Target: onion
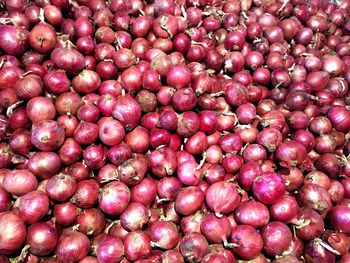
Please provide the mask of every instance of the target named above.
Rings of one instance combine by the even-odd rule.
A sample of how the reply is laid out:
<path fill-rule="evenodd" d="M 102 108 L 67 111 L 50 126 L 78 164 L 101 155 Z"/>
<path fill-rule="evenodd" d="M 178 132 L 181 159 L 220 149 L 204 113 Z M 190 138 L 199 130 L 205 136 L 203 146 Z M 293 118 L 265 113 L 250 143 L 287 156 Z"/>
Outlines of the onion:
<path fill-rule="evenodd" d="M 28 165 L 28 170 L 32 173 L 37 177 L 41 179 L 47 179 L 58 173 L 61 167 L 61 163 L 60 156 L 53 152 L 36 152 L 29 158 Z"/>
<path fill-rule="evenodd" d="M 128 231 L 141 230 L 144 225 L 148 222 L 148 211 L 146 207 L 141 203 L 137 202 L 131 202 L 123 212 L 121 213 L 120 217 L 121 225 Z"/>
<path fill-rule="evenodd" d="M 26 243 L 30 246 L 29 251 L 33 254 L 39 256 L 44 256 L 49 254 L 54 251 L 58 240 L 58 236 L 55 228 L 50 225 L 50 224 L 43 222 L 37 222 L 30 226 L 27 233 Z"/>
<path fill-rule="evenodd" d="M 330 231 L 326 231 L 324 235 L 324 239 L 330 246 L 341 254 L 341 255 L 345 255 L 349 249 L 350 245 L 347 235 L 346 235 L 342 233 L 338 233 Z"/>
<path fill-rule="evenodd" d="M 91 93 L 97 90 L 101 84 L 101 80 L 99 75 L 95 72 L 91 70 L 82 70 L 72 81 L 72 85 L 75 91 L 80 94 L 86 94 Z"/>
<path fill-rule="evenodd" d="M 122 258 L 124 252 L 124 248 L 123 243 L 118 237 L 108 235 L 104 238 L 98 243 L 96 251 L 98 262 L 105 262 L 103 263 L 114 261 L 120 261 Z"/>
<path fill-rule="evenodd" d="M 277 221 L 287 222 L 291 220 L 293 217 L 297 215 L 298 209 L 298 204 L 295 198 L 295 197 L 288 195 L 283 195 L 277 202 L 270 207 L 270 213 L 272 218 Z"/>
<path fill-rule="evenodd" d="M 56 36 L 55 29 L 50 25 L 46 23 L 39 23 L 33 27 L 28 36 L 28 42 L 31 47 L 36 51 L 40 53 L 48 53 L 52 51 L 56 44 Z"/>
<path fill-rule="evenodd" d="M 3 177 L 1 186 L 9 193 L 17 196 L 21 196 L 26 194 L 34 190 L 38 187 L 38 182 L 34 174 L 28 171 L 22 170 L 13 170 L 5 173 L 4 177 Z"/>
<path fill-rule="evenodd" d="M 328 251 L 328 249 L 324 247 L 324 243 L 321 244 L 323 241 L 316 239 L 314 240 L 309 242 L 307 246 L 305 247 L 305 251 L 304 255 L 307 260 L 310 261 L 315 261 L 324 260 L 327 262 L 335 262 L 335 256 L 332 252 Z"/>
<path fill-rule="evenodd" d="M 237 247 L 233 248 L 234 253 L 238 255 L 241 258 L 247 260 L 256 258 L 261 252 L 263 248 L 263 241 L 262 237 L 259 233 L 254 227 L 247 225 L 242 224 L 238 226 L 233 230 L 231 235 L 231 239 L 230 239 L 232 243 L 237 244 Z"/>
<path fill-rule="evenodd" d="M 141 108 L 139 104 L 131 97 L 126 95 L 127 96 L 122 96 L 118 98 L 113 108 L 113 110 L 112 114 L 114 118 L 121 122 L 124 127 L 128 130 L 134 128 L 137 124 L 141 117 Z"/>
<path fill-rule="evenodd" d="M 143 204 L 144 206 L 148 207 L 152 206 L 151 205 L 154 201 L 156 197 L 157 191 L 157 186 L 154 181 L 150 178 L 144 178 L 140 183 L 131 188 L 131 201 L 135 202 L 139 202 Z"/>
<path fill-rule="evenodd" d="M 12 202 L 9 193 L 6 191 L 1 187 L 0 188 L 0 202 L 1 200 L 0 207 L 0 213 L 5 212 L 11 210 L 12 204 Z"/>
<path fill-rule="evenodd" d="M 285 183 L 283 177 L 279 174 L 272 172 L 265 172 L 260 175 L 262 176 L 257 177 L 253 183 L 252 187 L 253 195 L 261 202 L 266 205 L 270 205 L 276 203 L 278 200 L 284 193 L 286 189 Z"/>
<path fill-rule="evenodd" d="M 5 40 L 1 43 L 0 48 L 5 52 L 10 55 L 16 56 L 20 55 L 24 53 L 26 48 L 28 33 L 25 29 L 14 27 L 16 26 L 5 25 L 1 25 L 0 28 L 0 34 L 1 38 Z"/>
<path fill-rule="evenodd" d="M 342 107 L 338 106 L 332 106 L 327 112 L 327 118 L 330 119 L 331 123 L 332 123 L 333 127 L 340 131 L 345 132 L 349 130 L 350 128 L 350 123 L 348 120 L 348 119 L 350 116 L 350 112 Z"/>
<path fill-rule="evenodd" d="M 147 233 L 144 232 L 140 230 L 136 230 L 127 234 L 123 242 L 124 242 L 124 250 L 125 256 L 128 260 L 133 261 L 149 257 L 151 253 L 151 242 L 150 238 Z"/>
<path fill-rule="evenodd" d="M 288 226 L 283 223 L 276 221 L 268 223 L 261 231 L 262 238 L 264 242 L 264 250 L 267 254 L 272 256 L 281 255 L 289 246 L 292 238 L 292 234 Z"/>
<path fill-rule="evenodd" d="M 102 213 L 99 209 L 93 208 L 89 208 L 91 209 L 86 209 L 81 212 L 76 219 L 76 222 L 79 226 L 79 231 L 89 236 L 96 236 L 101 233 L 104 229 L 105 227 L 105 222 L 106 224 L 104 217 Z"/>
<path fill-rule="evenodd" d="M 316 184 L 308 183 L 309 184 L 304 184 L 304 185 L 300 190 L 298 194 L 298 201 L 300 205 L 306 208 L 312 208 L 322 214 L 325 215 L 332 206 L 330 195 L 328 193 L 326 189 L 325 189 L 321 186 Z"/>
<path fill-rule="evenodd" d="M 302 164 L 306 157 L 306 151 L 305 147 L 301 144 L 295 141 L 286 141 L 281 144 L 278 147 L 275 152 L 276 157 L 282 164 L 290 166 L 298 166 Z"/>
<path fill-rule="evenodd" d="M 197 187 L 193 186 L 189 186 L 189 187 L 181 189 L 178 194 L 175 201 L 175 208 L 177 212 L 183 215 L 189 215 L 199 210 L 199 209 L 202 205 L 204 200 L 204 195 L 202 191 Z"/>
<path fill-rule="evenodd" d="M 60 173 L 60 174 L 54 176 L 49 179 L 48 180 L 45 191 L 49 198 L 60 202 L 66 201 L 68 199 L 73 195 L 76 190 L 76 180 L 71 176 Z"/>
<path fill-rule="evenodd" d="M 331 208 L 327 215 L 327 219 L 330 225 L 338 230 L 339 230 L 347 234 L 350 231 L 349 226 L 349 222 L 350 208 L 346 206 L 336 206 L 332 208 Z"/>
<path fill-rule="evenodd" d="M 314 210 L 312 209 L 300 209 L 295 219 L 291 221 L 297 225 L 296 233 L 298 237 L 304 240 L 310 240 L 314 238 L 316 238 L 320 236 L 324 230 L 324 223 L 321 216 Z M 296 222 L 293 221 L 296 220 Z"/>
<path fill-rule="evenodd" d="M 239 204 L 234 213 L 237 223 L 244 225 L 248 225 L 257 228 L 265 226 L 269 221 L 270 217 L 270 215 L 267 207 L 263 204 L 254 200 L 248 200 L 250 201 L 245 201 Z"/>
<path fill-rule="evenodd" d="M 154 245 L 155 246 L 167 250 L 172 249 L 175 247 L 179 240 L 179 235 L 178 231 L 176 227 L 172 222 L 162 221 L 158 221 L 154 223 L 153 223 L 150 228 L 150 237 Z"/>
<path fill-rule="evenodd" d="M 89 240 L 86 235 L 76 231 L 70 229 L 66 229 L 62 234 L 59 239 L 56 248 L 55 252 L 57 256 L 61 261 L 66 262 L 76 262 L 84 258 L 88 253 L 90 248 L 90 244 Z"/>
<path fill-rule="evenodd" d="M 97 203 L 99 195 L 99 189 L 98 185 L 95 180 L 82 180 L 77 184 L 77 188 L 74 194 L 71 198 L 70 201 L 74 204 L 81 208 L 91 208 Z"/>
<path fill-rule="evenodd" d="M 211 185 L 208 189 L 205 196 L 206 202 L 209 209 L 214 212 L 217 217 L 221 217 L 223 213 L 226 214 L 232 212 L 236 208 L 240 201 L 240 197 L 239 197 L 237 189 L 233 183 L 223 182 L 218 182 Z"/>
<path fill-rule="evenodd" d="M 29 72 L 22 74 L 18 80 L 16 82 L 14 86 L 16 93 L 19 98 L 25 99 L 29 99 L 42 95 L 43 91 L 43 84 L 42 79 L 38 76 Z"/>
<path fill-rule="evenodd" d="M 130 197 L 130 192 L 128 188 L 124 183 L 120 182 L 111 182 L 103 187 L 99 197 L 99 206 L 101 210 L 107 214 L 112 215 L 116 215 L 122 213 L 125 209 L 129 203 Z"/>
<path fill-rule="evenodd" d="M 55 48 L 51 54 L 51 59 L 54 65 L 58 68 L 64 70 L 69 74 L 73 74 L 78 72 L 84 68 L 84 59 L 83 55 L 78 52 L 78 51 L 70 46 L 67 47 Z"/>
<path fill-rule="evenodd" d="M 0 238 L 0 253 L 7 255 L 13 254 L 15 252 L 20 249 L 25 240 L 26 234 L 26 228 L 24 222 L 21 217 L 17 215 L 13 212 L 5 212 L 0 214 L 0 225 L 2 228 L 2 234 Z"/>
<path fill-rule="evenodd" d="M 78 215 L 78 207 L 70 203 L 62 203 L 64 204 L 59 204 L 55 205 L 53 210 L 53 214 L 57 223 L 63 226 L 67 226 L 72 225 L 75 221 Z"/>
<path fill-rule="evenodd" d="M 39 149 L 43 151 L 52 151 L 57 149 L 63 144 L 65 137 L 65 133 L 63 127 L 59 126 L 57 122 L 50 120 L 44 120 L 37 123 L 32 126 L 32 135 L 31 140 L 34 146 Z"/>
<path fill-rule="evenodd" d="M 209 245 L 207 241 L 204 236 L 199 233 L 190 233 L 184 236 L 184 237 L 180 242 L 180 251 L 185 260 L 190 261 L 201 261 L 205 255 L 209 252 Z"/>
<path fill-rule="evenodd" d="M 0 38 L 0 126 L 0 216 L 11 215 L 0 231 L 0 262 L 34 262 L 219 262 L 325 262 L 346 261 L 349 248 L 347 215 L 350 204 L 350 123 L 350 44 L 349 0 L 331 2 L 315 0 L 307 1 L 223 0 L 156 0 L 152 1 L 94 0 L 0 0 Z"/>
<path fill-rule="evenodd" d="M 201 230 L 201 232 L 206 238 L 209 242 L 216 243 L 224 243 L 224 246 L 229 247 L 230 245 L 227 241 L 227 240 L 231 233 L 231 228 L 230 221 L 224 216 L 220 218 L 217 218 L 214 214 L 210 213 L 203 219 L 200 226 Z"/>
<path fill-rule="evenodd" d="M 38 191 L 32 191 L 18 198 L 15 203 L 14 206 L 18 211 L 19 215 L 21 216 L 25 223 L 30 224 L 32 224 L 38 221 L 44 217 L 49 211 L 49 201 L 48 197 L 44 192 L 40 191 L 36 190 Z"/>

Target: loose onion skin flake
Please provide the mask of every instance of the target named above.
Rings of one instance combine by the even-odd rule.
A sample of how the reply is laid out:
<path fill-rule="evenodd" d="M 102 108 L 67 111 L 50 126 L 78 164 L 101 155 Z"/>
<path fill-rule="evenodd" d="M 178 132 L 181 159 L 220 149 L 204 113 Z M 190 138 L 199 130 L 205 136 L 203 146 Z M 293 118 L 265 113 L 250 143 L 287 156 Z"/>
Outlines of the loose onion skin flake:
<path fill-rule="evenodd" d="M 178 263 L 192 262 L 215 263 L 249 262 L 253 263 L 350 262 L 350 0 L 327 1 L 315 0 L 282 0 L 272 1 L 250 0 L 0 0 L 0 166 L 0 263 L 18 262 L 31 263 L 100 263 L 120 262 L 153 263 L 157 262 Z"/>

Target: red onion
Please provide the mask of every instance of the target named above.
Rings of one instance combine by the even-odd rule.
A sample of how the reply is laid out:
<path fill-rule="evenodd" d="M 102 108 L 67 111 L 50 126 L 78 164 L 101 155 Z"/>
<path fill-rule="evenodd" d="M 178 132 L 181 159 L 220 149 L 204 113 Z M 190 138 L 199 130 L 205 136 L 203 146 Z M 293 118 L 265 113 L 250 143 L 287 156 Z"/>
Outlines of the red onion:
<path fill-rule="evenodd" d="M 89 236 L 96 236 L 102 232 L 104 230 L 106 222 L 102 213 L 99 209 L 93 208 L 89 208 L 91 209 L 86 209 L 81 212 L 76 219 L 76 224 L 80 225 L 79 226 L 79 231 Z"/>
<path fill-rule="evenodd" d="M 325 240 L 331 247 L 337 251 L 342 255 L 348 254 L 346 253 L 348 252 L 350 245 L 349 240 L 346 234 L 329 231 L 326 231 L 324 235 L 323 236 Z"/>
<path fill-rule="evenodd" d="M 74 193 L 76 190 L 76 183 L 75 179 L 71 176 L 60 173 L 59 174 L 52 177 L 48 180 L 46 187 L 46 193 L 50 199 L 61 202 L 65 201 L 71 197 Z"/>
<path fill-rule="evenodd" d="M 0 239 L 0 254 L 10 255 L 14 253 L 20 249 L 25 240 L 26 236 L 26 229 L 25 224 L 21 217 L 13 212 L 4 212 L 0 214 L 0 224 L 2 232 Z"/>
<path fill-rule="evenodd" d="M 48 224 L 49 223 L 41 222 L 37 222 L 30 226 L 27 233 L 26 243 L 30 246 L 29 251 L 33 254 L 39 256 L 44 256 L 49 254 L 54 251 L 58 240 L 58 236 L 55 228 Z"/>
<path fill-rule="evenodd" d="M 154 200 L 155 200 L 157 192 L 157 186 L 154 181 L 150 178 L 144 178 L 140 183 L 131 188 L 131 201 L 135 202 L 139 202 L 146 206 L 146 207 L 150 207 Z"/>
<path fill-rule="evenodd" d="M 128 231 L 133 231 L 142 229 L 142 228 L 147 222 L 149 218 L 148 217 L 148 211 L 146 207 L 141 203 L 137 202 L 131 202 L 127 207 L 121 214 L 120 217 L 121 225 Z"/>
<path fill-rule="evenodd" d="M 311 241 L 310 241 L 306 247 L 305 246 L 304 255 L 306 260 L 311 261 L 320 261 L 331 262 L 335 262 L 335 255 L 322 245 L 320 242 L 324 242 L 323 241 L 316 239 Z"/>
<path fill-rule="evenodd" d="M 256 258 L 261 252 L 263 248 L 263 241 L 262 237 L 258 231 L 254 227 L 247 225 L 240 225 L 232 231 L 231 237 L 230 241 L 238 246 L 233 249 L 234 253 L 243 259 L 247 260 Z"/>
<path fill-rule="evenodd" d="M 28 33 L 25 29 L 19 28 L 13 26 L 7 25 L 1 25 L 0 30 L 0 34 L 1 38 L 5 40 L 1 43 L 0 48 L 7 53 L 7 54 L 16 56 L 20 55 L 24 53 L 26 48 Z"/>
<path fill-rule="evenodd" d="M 111 182 L 103 187 L 99 197 L 99 206 L 101 210 L 107 214 L 112 215 L 116 215 L 122 213 L 125 209 L 129 203 L 130 197 L 130 192 L 128 188 L 124 183 L 120 182 Z"/>
<path fill-rule="evenodd" d="M 220 217 L 224 214 L 230 213 L 236 208 L 240 201 L 240 198 L 237 191 L 236 187 L 233 183 L 225 182 L 218 182 L 211 185 L 208 189 L 205 196 L 208 208 L 214 212 L 216 216 Z"/>
<path fill-rule="evenodd" d="M 179 240 L 179 235 L 178 231 L 176 227 L 172 222 L 162 221 L 158 221 L 154 223 L 153 223 L 150 228 L 150 237 L 154 245 L 155 246 L 167 250 L 172 249 L 175 247 Z"/>
<path fill-rule="evenodd" d="M 332 106 L 327 112 L 327 118 L 330 119 L 331 123 L 332 123 L 333 127 L 340 131 L 345 132 L 349 130 L 350 128 L 350 123 L 348 120 L 348 119 L 350 116 L 350 112 L 344 108 L 340 106 Z"/>
<path fill-rule="evenodd" d="M 299 142 L 293 141 L 285 141 L 278 146 L 274 154 L 275 154 L 276 158 L 282 165 L 293 166 L 297 166 L 301 165 L 304 161 L 306 157 L 307 153 L 305 147 L 301 144 Z"/>
<path fill-rule="evenodd" d="M 18 211 L 19 215 L 21 216 L 25 223 L 30 224 L 32 224 L 38 221 L 44 217 L 49 211 L 49 201 L 48 197 L 44 192 L 40 191 L 36 190 L 38 191 L 33 191 L 26 194 L 18 198 L 15 203 L 14 206 Z"/>
<path fill-rule="evenodd" d="M 22 74 L 18 80 L 16 82 L 14 86 L 16 93 L 19 98 L 25 99 L 29 99 L 42 95 L 43 91 L 43 84 L 42 79 L 38 76 L 29 72 Z"/>
<path fill-rule="evenodd" d="M 304 185 L 300 190 L 298 194 L 298 200 L 299 204 L 306 208 L 312 208 L 322 214 L 325 215 L 329 210 L 332 206 L 330 195 L 328 194 L 327 190 L 322 187 L 321 186 L 316 184 L 308 183 L 309 184 L 304 184 Z"/>
<path fill-rule="evenodd" d="M 138 184 L 144 177 L 147 171 L 148 164 L 146 159 L 142 156 L 140 154 L 140 156 L 128 160 L 118 167 L 118 172 L 117 170 L 119 181 L 123 182 L 129 186 L 133 186 Z"/>
<path fill-rule="evenodd" d="M 57 256 L 61 261 L 66 262 L 76 262 L 84 258 L 88 253 L 90 248 L 90 244 L 89 240 L 86 235 L 76 231 L 70 229 L 66 229 L 62 234 L 59 239 L 56 248 L 55 252 Z"/>
<path fill-rule="evenodd" d="M 99 169 L 105 164 L 107 156 L 107 150 L 105 147 L 97 145 L 91 145 L 87 147 L 83 153 L 83 158 L 85 163 L 88 168 L 93 169 Z"/>
<path fill-rule="evenodd" d="M 269 221 L 270 220 L 270 216 L 268 208 L 263 204 L 254 200 L 248 200 L 250 201 L 245 201 L 239 204 L 234 213 L 237 223 L 244 225 L 249 225 L 254 227 L 257 228 L 265 226 Z"/>
<path fill-rule="evenodd" d="M 189 215 L 199 210 L 199 209 L 202 205 L 204 200 L 204 195 L 202 191 L 197 187 L 193 186 L 189 186 L 191 187 L 184 188 L 180 190 L 176 198 L 175 203 L 175 208 L 177 212 L 183 215 Z M 192 201 L 195 200 L 195 202 Z"/>
<path fill-rule="evenodd" d="M 279 174 L 272 172 L 264 172 L 258 178 L 257 177 L 253 183 L 252 188 L 253 194 L 258 200 L 264 204 L 269 205 L 276 203 L 278 200 L 284 193 L 286 189 L 285 183 L 283 177 Z"/>
<path fill-rule="evenodd" d="M 11 210 L 12 204 L 12 202 L 9 193 L 6 191 L 1 187 L 0 188 L 0 213 L 5 212 Z"/>
<path fill-rule="evenodd" d="M 78 207 L 70 203 L 62 203 L 64 204 L 59 204 L 55 205 L 53 210 L 53 214 L 57 223 L 63 226 L 67 226 L 72 225 L 75 221 L 78 215 Z"/>
<path fill-rule="evenodd" d="M 114 118 L 121 122 L 126 129 L 129 130 L 135 127 L 140 119 L 141 117 L 141 108 L 139 104 L 131 97 L 127 95 L 126 96 L 122 96 L 118 98 L 113 108 L 113 110 L 112 114 Z"/>
<path fill-rule="evenodd" d="M 150 256 L 151 252 L 151 242 L 150 238 L 147 233 L 144 232 L 140 230 L 136 230 L 127 234 L 123 242 L 124 242 L 124 254 L 127 259 L 131 261 L 135 261 L 140 259 L 147 258 Z"/>
<path fill-rule="evenodd" d="M 1 186 L 9 193 L 17 196 L 21 196 L 26 194 L 36 189 L 38 185 L 38 182 L 35 176 L 31 172 L 23 170 L 13 170 L 5 173 L 4 177 L 3 177 Z"/>
<path fill-rule="evenodd" d="M 37 177 L 41 179 L 47 179 L 58 173 L 61 167 L 61 163 L 60 156 L 53 152 L 36 152 L 29 158 L 28 165 L 28 170 L 34 174 Z"/>
<path fill-rule="evenodd" d="M 113 261 L 120 261 L 122 258 L 124 252 L 124 248 L 123 243 L 119 238 L 111 235 L 108 235 L 104 238 L 98 243 L 96 251 L 98 262 L 105 263 Z"/>
<path fill-rule="evenodd" d="M 272 218 L 277 221 L 287 222 L 291 220 L 293 217 L 297 215 L 298 209 L 298 204 L 296 201 L 295 197 L 288 195 L 283 195 L 277 202 L 270 207 L 270 213 Z"/>
<path fill-rule="evenodd" d="M 288 226 L 283 223 L 276 221 L 268 223 L 261 231 L 262 238 L 264 242 L 264 250 L 267 254 L 272 256 L 281 255 L 288 248 L 292 238 L 292 234 Z"/>
<path fill-rule="evenodd" d="M 77 185 L 77 189 L 74 194 L 70 200 L 71 202 L 81 208 L 90 208 L 94 206 L 97 203 L 99 195 L 99 189 L 98 185 L 95 180 L 81 180 Z"/>
<path fill-rule="evenodd" d="M 32 30 L 30 32 L 28 36 L 28 42 L 31 47 L 36 51 L 40 53 L 48 53 L 52 51 L 56 44 L 56 35 L 55 30 L 51 25 L 42 22 L 34 26 Z"/>
<path fill-rule="evenodd" d="M 189 83 L 191 79 L 189 70 L 185 67 L 181 66 L 175 66 L 170 69 L 166 76 L 168 85 L 172 86 L 178 89 L 181 88 L 186 87 Z"/>
<path fill-rule="evenodd" d="M 338 230 L 343 232 L 347 234 L 350 231 L 349 226 L 349 222 L 350 208 L 346 206 L 336 206 L 332 208 L 331 208 L 327 215 L 327 219 L 330 225 Z"/>
<path fill-rule="evenodd" d="M 209 252 L 209 245 L 207 241 L 204 236 L 199 233 L 190 233 L 184 236 L 184 237 L 180 242 L 180 251 L 185 260 L 190 261 L 201 261 L 205 255 Z"/>
<path fill-rule="evenodd" d="M 81 158 L 83 150 L 82 149 L 78 142 L 72 138 L 67 138 L 64 143 L 59 150 L 58 153 L 60 159 L 64 165 L 71 165 L 75 163 Z"/>
<path fill-rule="evenodd" d="M 200 226 L 201 228 L 201 232 L 206 238 L 209 242 L 216 243 L 224 243 L 224 246 L 228 247 L 232 245 L 227 242 L 227 240 L 231 233 L 231 228 L 230 221 L 224 216 L 220 218 L 217 218 L 214 214 L 210 213 L 203 219 Z"/>
<path fill-rule="evenodd" d="M 296 229 L 296 233 L 298 237 L 304 240 L 310 240 L 318 237 L 323 233 L 324 229 L 324 223 L 322 218 L 315 210 L 311 209 L 300 209 L 297 215 L 292 221 L 293 224 L 296 224 L 297 228 Z"/>
<path fill-rule="evenodd" d="M 31 140 L 34 146 L 39 149 L 43 151 L 51 151 L 55 150 L 60 147 L 63 143 L 65 138 L 65 133 L 63 127 L 59 126 L 57 122 L 50 120 L 44 120 L 37 123 L 32 126 L 32 135 Z"/>
<path fill-rule="evenodd" d="M 68 47 L 63 47 L 55 49 L 51 54 L 51 59 L 55 66 L 60 69 L 65 70 L 68 74 L 73 74 L 78 72 L 84 68 L 84 58 L 82 54 L 81 54 L 75 49 L 68 45 Z"/>

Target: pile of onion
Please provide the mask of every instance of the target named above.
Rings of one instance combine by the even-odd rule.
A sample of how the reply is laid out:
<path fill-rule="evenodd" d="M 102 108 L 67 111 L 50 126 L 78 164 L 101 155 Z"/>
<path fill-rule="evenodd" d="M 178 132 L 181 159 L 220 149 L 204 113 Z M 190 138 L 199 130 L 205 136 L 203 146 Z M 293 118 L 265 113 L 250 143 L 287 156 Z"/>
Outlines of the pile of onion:
<path fill-rule="evenodd" d="M 161 263 L 202 262 L 206 263 L 265 262 L 350 262 L 350 0 L 329 1 L 317 0 L 151 0 L 1 0 L 0 21 L 0 262 L 53 263 L 105 263 L 116 262 Z"/>

